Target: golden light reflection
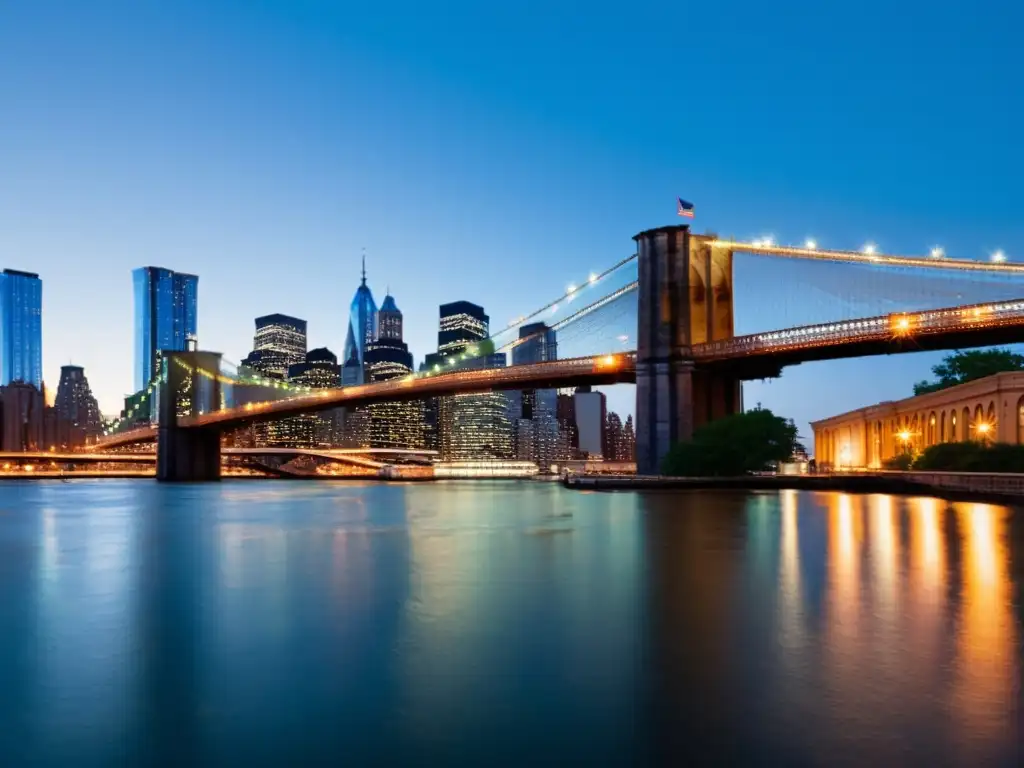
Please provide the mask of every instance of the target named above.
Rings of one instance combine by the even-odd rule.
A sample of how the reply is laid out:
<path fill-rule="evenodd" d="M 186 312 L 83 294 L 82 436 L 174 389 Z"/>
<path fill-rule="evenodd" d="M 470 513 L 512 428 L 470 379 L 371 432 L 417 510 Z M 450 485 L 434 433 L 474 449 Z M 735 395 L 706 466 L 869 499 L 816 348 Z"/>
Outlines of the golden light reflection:
<path fill-rule="evenodd" d="M 794 490 L 782 490 L 781 495 L 781 563 L 780 567 L 781 615 L 780 620 L 783 645 L 790 648 L 798 647 L 802 638 L 802 593 L 799 556 L 798 503 L 798 492 Z"/>
<path fill-rule="evenodd" d="M 886 495 L 877 495 L 870 498 L 871 511 L 872 555 L 874 561 L 877 598 L 879 602 L 879 610 L 887 620 L 892 620 L 896 606 L 897 537 L 896 524 L 893 508 L 893 497 Z"/>
<path fill-rule="evenodd" d="M 957 504 L 955 512 L 963 548 L 961 557 L 962 579 L 961 613 L 958 623 L 953 700 L 959 724 L 972 739 L 985 739 L 1008 727 L 1006 714 L 1013 711 L 1019 677 L 1016 630 L 1012 611 L 1011 580 L 1008 573 L 1008 555 L 1005 529 L 1007 509 L 983 504 Z"/>

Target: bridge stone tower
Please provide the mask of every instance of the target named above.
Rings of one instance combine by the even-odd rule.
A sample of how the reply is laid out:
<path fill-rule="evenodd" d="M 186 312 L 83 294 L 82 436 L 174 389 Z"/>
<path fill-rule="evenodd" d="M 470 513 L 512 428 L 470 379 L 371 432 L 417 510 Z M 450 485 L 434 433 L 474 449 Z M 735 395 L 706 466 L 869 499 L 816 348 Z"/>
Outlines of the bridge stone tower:
<path fill-rule="evenodd" d="M 222 353 L 195 351 L 183 352 L 170 351 L 162 353 L 167 376 L 159 391 L 158 435 L 157 440 L 157 481 L 212 481 L 220 479 L 220 454 L 221 432 L 217 427 L 179 427 L 177 418 L 179 402 L 190 403 L 187 415 L 195 416 L 219 409 L 221 404 L 220 363 Z"/>
<path fill-rule="evenodd" d="M 636 448 L 638 474 L 656 474 L 672 442 L 690 439 L 694 429 L 709 421 L 737 412 L 742 408 L 740 381 L 729 374 L 715 374 L 695 368 L 689 347 L 696 344 L 733 338 L 733 251 L 714 246 L 715 235 L 692 235 L 687 224 L 648 230 L 636 235 L 639 275 L 636 404 L 637 426 Z"/>

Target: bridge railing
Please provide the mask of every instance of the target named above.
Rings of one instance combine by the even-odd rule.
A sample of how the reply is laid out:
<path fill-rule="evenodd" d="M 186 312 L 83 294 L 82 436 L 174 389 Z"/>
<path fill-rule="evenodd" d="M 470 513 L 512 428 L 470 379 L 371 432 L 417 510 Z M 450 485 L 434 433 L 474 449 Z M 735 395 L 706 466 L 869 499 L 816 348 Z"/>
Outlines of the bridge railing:
<path fill-rule="evenodd" d="M 1019 323 L 1024 317 L 1024 299 L 1009 302 L 987 303 L 908 313 L 897 313 L 861 319 L 804 326 L 736 337 L 726 340 L 694 345 L 691 351 L 694 357 L 713 357 L 776 352 L 785 349 L 796 349 L 827 344 L 882 340 L 895 337 L 917 335 L 969 328 L 982 328 Z"/>

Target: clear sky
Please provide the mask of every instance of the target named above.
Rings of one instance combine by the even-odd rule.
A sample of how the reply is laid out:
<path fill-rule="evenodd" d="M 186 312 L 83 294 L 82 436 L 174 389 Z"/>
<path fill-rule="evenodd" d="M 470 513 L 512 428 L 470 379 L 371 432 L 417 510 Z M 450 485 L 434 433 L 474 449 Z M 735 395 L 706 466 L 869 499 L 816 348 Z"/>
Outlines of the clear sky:
<path fill-rule="evenodd" d="M 65 362 L 83 364 L 105 413 L 116 412 L 132 381 L 132 267 L 153 264 L 200 274 L 199 343 L 237 361 L 249 351 L 255 315 L 281 311 L 308 319 L 311 343 L 342 351 L 348 303 L 358 282 L 360 249 L 367 248 L 370 282 L 379 302 L 388 284 L 406 316 L 407 339 L 418 361 L 436 345 L 437 304 L 456 299 L 477 300 L 499 324 L 541 303 L 570 282 L 631 252 L 636 231 L 674 222 L 676 194 L 697 204 L 697 230 L 797 241 L 811 234 L 824 244 L 853 248 L 873 239 L 889 252 L 919 253 L 938 243 L 951 255 L 980 258 L 996 247 L 1024 259 L 1019 36 L 1024 10 L 1007 0 L 865 0 L 861 2 L 515 2 L 363 3 L 320 0 L 64 0 L 0 0 L 0 266 L 38 271 L 44 279 L 44 376 L 52 386 Z M 909 392 L 911 381 L 924 377 L 935 356 L 916 355 L 794 368 L 776 383 L 747 387 L 747 403 L 759 401 L 799 422 Z M 763 266 L 736 274 L 779 307 L 800 303 L 801 285 Z M 612 405 L 627 410 L 630 393 L 619 391 Z"/>

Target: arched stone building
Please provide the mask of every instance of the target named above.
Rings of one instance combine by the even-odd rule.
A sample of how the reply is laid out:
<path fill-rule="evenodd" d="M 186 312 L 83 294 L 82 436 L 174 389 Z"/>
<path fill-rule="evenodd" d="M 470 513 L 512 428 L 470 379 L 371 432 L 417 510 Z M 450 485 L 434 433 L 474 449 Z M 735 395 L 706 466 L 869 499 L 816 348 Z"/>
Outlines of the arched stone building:
<path fill-rule="evenodd" d="M 878 467 L 885 460 L 909 450 L 917 452 L 937 443 L 970 440 L 985 440 L 1024 445 L 1024 372 L 1009 372 L 995 375 L 943 390 L 898 401 L 889 401 L 812 422 L 816 461 L 821 466 L 848 467 Z"/>

